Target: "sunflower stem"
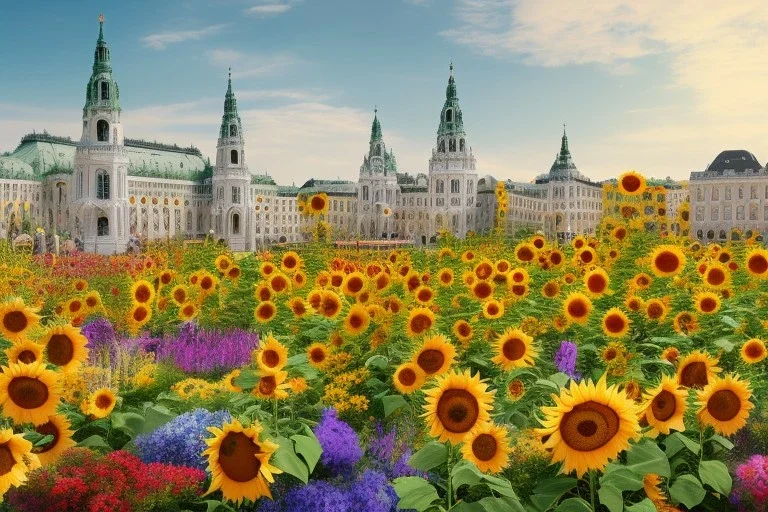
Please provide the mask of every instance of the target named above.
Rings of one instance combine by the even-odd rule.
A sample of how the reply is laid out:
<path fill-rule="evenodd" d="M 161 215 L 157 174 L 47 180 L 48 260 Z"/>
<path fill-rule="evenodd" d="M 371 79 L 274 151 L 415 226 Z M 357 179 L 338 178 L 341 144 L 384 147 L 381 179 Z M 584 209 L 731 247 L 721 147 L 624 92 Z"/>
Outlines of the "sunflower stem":
<path fill-rule="evenodd" d="M 590 470 L 589 475 L 590 496 L 591 502 L 592 510 L 596 512 L 596 506 L 595 483 L 595 476 L 596 474 L 594 470 Z"/>
<path fill-rule="evenodd" d="M 447 510 L 451 510 L 453 503 L 453 496 L 452 475 L 451 475 L 453 463 L 453 446 L 449 440 L 447 443 L 447 474 Z"/>
<path fill-rule="evenodd" d="M 273 413 L 274 427 L 275 433 L 279 435 L 278 416 L 278 403 L 277 398 L 273 398 Z"/>

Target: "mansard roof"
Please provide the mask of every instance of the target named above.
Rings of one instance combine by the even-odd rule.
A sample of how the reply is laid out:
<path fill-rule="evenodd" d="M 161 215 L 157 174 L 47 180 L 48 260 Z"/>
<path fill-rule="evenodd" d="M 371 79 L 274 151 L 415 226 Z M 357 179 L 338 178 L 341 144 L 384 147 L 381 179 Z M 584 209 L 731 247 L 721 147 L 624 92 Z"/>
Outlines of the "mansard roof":
<path fill-rule="evenodd" d="M 714 178 L 721 176 L 733 176 L 738 177 L 743 176 L 766 175 L 768 172 L 751 152 L 744 150 L 727 150 L 721 152 L 708 166 L 704 171 L 691 173 L 691 179 Z"/>

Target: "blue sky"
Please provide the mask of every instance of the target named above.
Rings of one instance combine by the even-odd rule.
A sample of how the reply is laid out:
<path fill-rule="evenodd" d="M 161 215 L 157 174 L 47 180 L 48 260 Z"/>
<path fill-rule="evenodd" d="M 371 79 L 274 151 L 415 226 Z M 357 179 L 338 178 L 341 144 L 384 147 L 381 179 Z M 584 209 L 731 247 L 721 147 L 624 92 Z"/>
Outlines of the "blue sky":
<path fill-rule="evenodd" d="M 0 69 L 0 151 L 13 150 L 22 135 L 34 129 L 79 138 L 80 117 L 98 29 L 97 14 L 105 13 L 105 35 L 112 52 L 114 72 L 120 88 L 126 136 L 200 147 L 205 154 L 213 156 L 229 65 L 244 126 L 251 172 L 269 171 L 279 183 L 302 182 L 310 177 L 356 179 L 369 134 L 373 106 L 377 104 L 386 142 L 395 151 L 401 171 L 426 172 L 445 92 L 449 63 L 453 61 L 466 130 L 481 173 L 527 181 L 548 169 L 559 147 L 562 124 L 566 122 L 573 157 L 582 172 L 597 180 L 634 168 L 649 175 L 685 179 L 691 170 L 700 170 L 723 149 L 750 149 L 763 164 L 768 156 L 766 129 L 768 66 L 768 9 L 761 0 L 742 0 L 737 7 L 712 0 L 671 4 L 666 0 L 649 0 L 643 3 L 605 0 L 598 6 L 566 0 L 258 0 L 120 2 L 114 1 L 22 2 L 6 5 L 0 47 L 6 49 Z"/>

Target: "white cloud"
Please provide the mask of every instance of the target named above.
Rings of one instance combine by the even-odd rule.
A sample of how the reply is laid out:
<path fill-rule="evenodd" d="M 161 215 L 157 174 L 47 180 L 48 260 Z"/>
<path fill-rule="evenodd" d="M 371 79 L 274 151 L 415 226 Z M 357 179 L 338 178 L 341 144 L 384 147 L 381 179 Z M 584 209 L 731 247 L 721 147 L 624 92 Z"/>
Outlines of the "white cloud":
<path fill-rule="evenodd" d="M 145 45 L 151 48 L 159 50 L 165 49 L 168 45 L 182 42 L 190 40 L 199 40 L 205 37 L 219 32 L 227 25 L 223 24 L 216 24 L 196 30 L 185 30 L 165 32 L 147 36 L 142 39 Z"/>
<path fill-rule="evenodd" d="M 300 61 L 295 55 L 285 52 L 267 55 L 244 54 L 238 51 L 227 49 L 218 49 L 206 52 L 210 64 L 216 67 L 225 68 L 232 67 L 232 74 L 233 78 L 239 78 L 279 74 L 297 65 Z"/>
<path fill-rule="evenodd" d="M 254 15 L 260 17 L 264 17 L 282 14 L 290 10 L 293 6 L 289 3 L 279 3 L 269 3 L 253 6 L 245 10 L 245 14 Z"/>

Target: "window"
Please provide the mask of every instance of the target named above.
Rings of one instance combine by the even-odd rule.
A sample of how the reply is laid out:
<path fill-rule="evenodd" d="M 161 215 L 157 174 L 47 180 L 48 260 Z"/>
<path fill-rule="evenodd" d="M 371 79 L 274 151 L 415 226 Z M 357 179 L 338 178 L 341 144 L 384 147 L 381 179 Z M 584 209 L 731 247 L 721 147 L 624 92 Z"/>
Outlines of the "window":
<path fill-rule="evenodd" d="M 238 213 L 234 213 L 232 217 L 232 233 L 235 234 L 240 234 L 240 217 Z"/>
<path fill-rule="evenodd" d="M 758 197 L 758 189 L 756 185 L 752 185 L 754 186 L 751 186 L 750 198 L 753 199 L 757 199 Z"/>
<path fill-rule="evenodd" d="M 728 185 L 725 189 L 725 199 L 727 200 L 731 200 L 731 190 L 729 186 Z"/>
<path fill-rule="evenodd" d="M 362 199 L 365 201 L 369 200 L 369 187 L 367 186 L 363 186 L 362 191 Z"/>
<path fill-rule="evenodd" d="M 444 193 L 444 184 L 443 180 L 437 180 L 436 183 L 436 193 Z"/>
<path fill-rule="evenodd" d="M 465 141 L 464 139 L 460 139 L 459 150 L 460 152 L 464 152 L 465 150 Z"/>
<path fill-rule="evenodd" d="M 375 152 L 375 156 L 381 156 L 381 144 L 377 144 L 376 147 Z"/>
<path fill-rule="evenodd" d="M 449 142 L 449 151 L 452 152 L 456 152 L 456 139 L 452 138 Z"/>
<path fill-rule="evenodd" d="M 97 199 L 101 199 L 103 200 L 110 199 L 110 180 L 108 172 L 105 170 L 101 169 L 96 172 L 96 183 L 97 189 L 96 191 Z"/>
<path fill-rule="evenodd" d="M 109 100 L 110 97 L 109 82 L 105 81 L 101 81 L 101 100 Z"/>
<path fill-rule="evenodd" d="M 717 187 L 713 187 L 711 197 L 712 200 L 715 201 L 719 200 L 719 190 Z"/>
<path fill-rule="evenodd" d="M 743 187 L 739 187 L 738 192 L 738 199 L 742 199 L 744 198 L 744 194 Z"/>
<path fill-rule="evenodd" d="M 445 140 L 441 140 L 438 147 L 438 152 L 445 153 Z"/>
<path fill-rule="evenodd" d="M 235 204 L 240 204 L 241 195 L 240 192 L 240 188 L 238 187 L 232 187 L 232 203 Z"/>
<path fill-rule="evenodd" d="M 447 109 L 445 115 L 445 121 L 448 122 L 452 122 L 453 120 L 453 113 L 452 109 Z"/>
<path fill-rule="evenodd" d="M 238 151 L 233 149 L 232 151 L 231 149 L 231 163 L 237 165 L 239 160 L 239 155 Z"/>
<path fill-rule="evenodd" d="M 452 180 L 451 181 L 451 193 L 459 193 L 460 191 L 460 182 L 458 179 L 454 179 Z"/>
<path fill-rule="evenodd" d="M 109 222 L 107 217 L 103 216 L 97 219 L 97 236 L 109 236 Z"/>
<path fill-rule="evenodd" d="M 745 213 L 744 212 L 744 208 L 743 206 L 739 206 L 737 207 L 736 220 L 744 220 Z"/>
<path fill-rule="evenodd" d="M 105 120 L 102 119 L 97 122 L 97 140 L 103 142 L 109 142 L 109 123 Z"/>
<path fill-rule="evenodd" d="M 237 132 L 237 127 L 235 124 L 231 124 L 233 125 L 230 125 L 230 137 L 237 137 L 238 131 Z"/>

